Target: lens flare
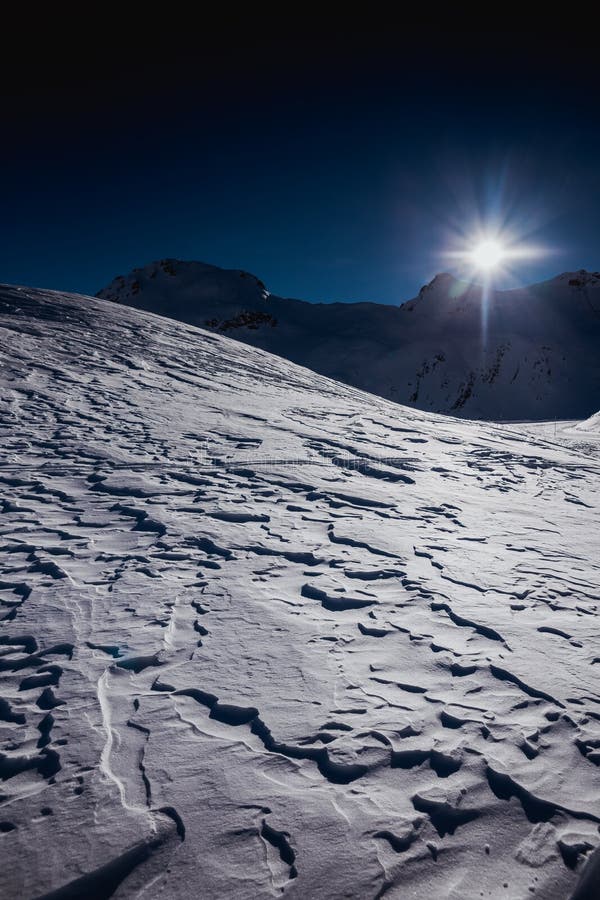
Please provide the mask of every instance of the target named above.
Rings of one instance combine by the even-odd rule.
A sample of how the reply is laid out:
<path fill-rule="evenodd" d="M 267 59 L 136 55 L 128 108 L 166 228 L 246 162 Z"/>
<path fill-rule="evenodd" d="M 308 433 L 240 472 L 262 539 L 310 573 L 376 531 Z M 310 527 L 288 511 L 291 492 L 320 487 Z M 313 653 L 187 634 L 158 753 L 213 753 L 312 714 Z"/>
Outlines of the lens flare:
<path fill-rule="evenodd" d="M 452 268 L 457 277 L 457 287 L 460 286 L 463 293 L 469 291 L 474 284 L 478 287 L 481 310 L 481 347 L 483 352 L 487 345 L 488 320 L 496 286 L 509 279 L 515 278 L 518 262 L 542 256 L 547 252 L 544 248 L 530 245 L 522 242 L 514 231 L 499 228 L 490 223 L 487 227 L 483 225 L 454 235 L 455 249 L 446 251 L 442 255 L 453 262 Z"/>
<path fill-rule="evenodd" d="M 475 247 L 470 254 L 472 262 L 475 268 L 490 271 L 497 268 L 505 257 L 506 252 L 503 246 L 497 240 L 484 240 Z"/>
<path fill-rule="evenodd" d="M 504 281 L 509 277 L 515 277 L 518 263 L 545 255 L 548 251 L 541 247 L 523 243 L 517 239 L 515 235 L 492 228 L 488 229 L 480 228 L 468 235 L 457 235 L 455 241 L 460 247 L 443 252 L 442 256 L 453 262 L 453 268 L 458 278 L 468 283 L 482 279 L 487 283 Z"/>

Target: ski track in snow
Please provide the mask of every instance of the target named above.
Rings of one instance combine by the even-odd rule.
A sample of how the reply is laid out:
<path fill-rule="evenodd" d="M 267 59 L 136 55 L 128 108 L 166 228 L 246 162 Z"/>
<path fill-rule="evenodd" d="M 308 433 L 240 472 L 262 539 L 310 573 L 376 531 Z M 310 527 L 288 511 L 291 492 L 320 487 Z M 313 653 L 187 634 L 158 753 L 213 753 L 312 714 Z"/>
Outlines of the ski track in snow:
<path fill-rule="evenodd" d="M 484 425 L 420 413 L 328 380 L 261 351 L 178 323 L 89 298 L 5 287 L 0 294 L 2 468 L 0 472 L 0 853 L 0 891 L 5 898 L 65 897 L 427 897 L 567 897 L 598 838 L 600 779 L 599 525 L 600 445 L 570 428 Z"/>

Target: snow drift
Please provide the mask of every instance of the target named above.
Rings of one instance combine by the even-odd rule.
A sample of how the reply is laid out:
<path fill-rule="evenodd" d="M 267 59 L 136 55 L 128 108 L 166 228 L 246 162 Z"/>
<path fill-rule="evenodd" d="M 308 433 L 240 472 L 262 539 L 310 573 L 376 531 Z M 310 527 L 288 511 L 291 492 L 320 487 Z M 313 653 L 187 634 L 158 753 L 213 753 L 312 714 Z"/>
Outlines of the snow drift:
<path fill-rule="evenodd" d="M 130 897 L 294 898 L 521 897 L 566 898 L 598 839 L 600 780 L 598 613 L 599 460 L 568 445 L 531 437 L 514 427 L 461 422 L 400 407 L 225 337 L 96 299 L 6 287 L 0 293 L 2 468 L 0 472 L 0 778 L 0 891 L 5 898 Z"/>
<path fill-rule="evenodd" d="M 598 412 L 578 424 L 574 427 L 579 431 L 589 434 L 596 434 L 600 435 L 600 412 Z"/>

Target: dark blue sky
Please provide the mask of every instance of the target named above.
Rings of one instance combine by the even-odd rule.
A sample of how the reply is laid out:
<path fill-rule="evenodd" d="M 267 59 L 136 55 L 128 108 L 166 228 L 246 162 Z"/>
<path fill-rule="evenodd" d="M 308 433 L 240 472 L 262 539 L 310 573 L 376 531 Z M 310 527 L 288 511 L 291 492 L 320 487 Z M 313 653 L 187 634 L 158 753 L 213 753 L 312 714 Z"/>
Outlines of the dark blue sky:
<path fill-rule="evenodd" d="M 27 57 L 2 72 L 0 281 L 93 293 L 117 275 L 161 257 L 172 256 L 251 270 L 275 293 L 315 300 L 372 300 L 393 303 L 412 297 L 437 271 L 453 268 L 442 256 L 460 234 L 499 211 L 514 232 L 552 252 L 541 258 L 518 263 L 515 278 L 529 283 L 577 267 L 600 269 L 600 117 L 597 110 L 599 82 L 592 38 L 512 32 L 432 31 L 424 27 L 397 34 L 381 26 L 314 28 L 306 24 L 269 36 L 259 29 L 216 30 L 172 41 L 159 27 L 152 40 L 121 35 L 86 43 L 29 47 Z"/>

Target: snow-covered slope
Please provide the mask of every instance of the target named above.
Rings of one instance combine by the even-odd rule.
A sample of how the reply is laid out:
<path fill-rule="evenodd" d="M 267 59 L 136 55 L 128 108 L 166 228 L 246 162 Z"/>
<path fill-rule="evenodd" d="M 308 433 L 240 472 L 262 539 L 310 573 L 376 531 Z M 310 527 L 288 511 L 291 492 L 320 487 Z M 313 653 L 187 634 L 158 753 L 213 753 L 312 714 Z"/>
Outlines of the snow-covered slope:
<path fill-rule="evenodd" d="M 588 434 L 600 435 L 600 412 L 597 412 L 585 420 L 577 424 L 575 427 L 578 431 Z"/>
<path fill-rule="evenodd" d="M 463 422 L 406 409 L 319 376 L 254 348 L 182 324 L 88 298 L 9 287 L 0 292 L 2 468 L 0 472 L 0 739 L 0 893 L 3 897 L 238 898 L 503 898 L 566 898 L 597 839 L 600 819 L 599 513 L 600 459 L 512 427 Z"/>
<path fill-rule="evenodd" d="M 525 289 L 491 293 L 485 298 L 481 287 L 460 282 L 447 274 L 437 276 L 416 298 L 398 307 L 367 303 L 315 304 L 269 296 L 263 283 L 248 273 L 220 269 L 199 263 L 163 260 L 116 279 L 97 296 L 205 327 L 273 352 L 335 379 L 410 406 L 465 417 L 496 420 L 584 418 L 597 410 L 600 394 L 600 273 L 571 272 Z"/>

